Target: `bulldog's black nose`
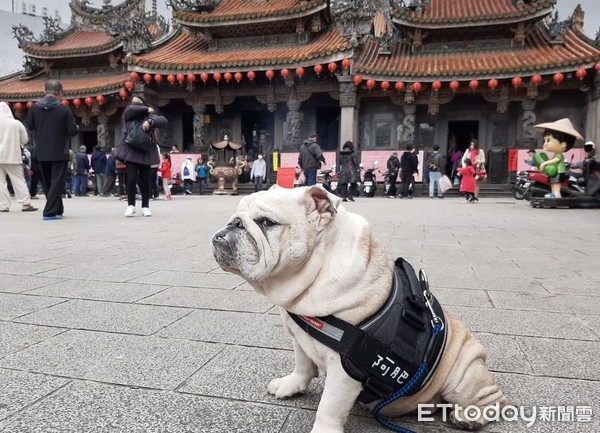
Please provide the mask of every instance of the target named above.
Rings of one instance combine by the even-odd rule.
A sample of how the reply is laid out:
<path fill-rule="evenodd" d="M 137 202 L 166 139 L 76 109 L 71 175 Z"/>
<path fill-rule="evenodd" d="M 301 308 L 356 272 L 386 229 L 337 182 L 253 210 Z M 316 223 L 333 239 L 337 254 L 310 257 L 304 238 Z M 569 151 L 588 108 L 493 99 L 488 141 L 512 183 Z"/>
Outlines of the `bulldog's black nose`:
<path fill-rule="evenodd" d="M 227 244 L 227 242 L 226 237 L 229 231 L 228 227 L 223 229 L 214 234 L 212 240 L 213 244 Z"/>

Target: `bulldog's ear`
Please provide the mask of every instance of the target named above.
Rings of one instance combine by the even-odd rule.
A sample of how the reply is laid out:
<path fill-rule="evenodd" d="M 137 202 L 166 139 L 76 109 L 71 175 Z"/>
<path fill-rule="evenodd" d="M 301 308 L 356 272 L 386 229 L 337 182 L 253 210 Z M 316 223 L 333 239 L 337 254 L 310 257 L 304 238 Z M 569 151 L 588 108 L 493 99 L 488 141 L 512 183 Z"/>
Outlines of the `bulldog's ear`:
<path fill-rule="evenodd" d="M 340 202 L 340 198 L 334 195 L 329 193 L 321 187 L 317 186 L 307 187 L 305 195 L 307 207 L 307 216 L 310 223 L 315 223 L 319 230 L 323 229 L 333 218 L 336 213 Z"/>

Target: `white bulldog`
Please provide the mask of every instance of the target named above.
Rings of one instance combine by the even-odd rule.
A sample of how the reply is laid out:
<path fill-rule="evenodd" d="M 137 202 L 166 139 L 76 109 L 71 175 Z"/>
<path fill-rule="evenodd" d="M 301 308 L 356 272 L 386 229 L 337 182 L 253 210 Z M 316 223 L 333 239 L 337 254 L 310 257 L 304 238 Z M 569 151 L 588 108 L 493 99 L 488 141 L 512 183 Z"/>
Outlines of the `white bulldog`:
<path fill-rule="evenodd" d="M 268 385 L 268 392 L 278 398 L 287 398 L 306 391 L 312 379 L 317 376 L 320 369 L 326 373 L 326 381 L 312 433 L 330 433 L 343 432 L 348 415 L 362 388 L 362 383 L 351 378 L 343 368 L 339 354 L 310 336 L 293 321 L 286 311 L 302 316 L 316 317 L 332 315 L 354 325 L 375 314 L 387 300 L 391 289 L 394 262 L 373 237 L 368 223 L 363 217 L 346 211 L 339 203 L 340 199 L 315 186 L 292 189 L 274 188 L 244 197 L 225 228 L 216 233 L 212 239 L 214 257 L 223 269 L 243 277 L 259 292 L 280 308 L 284 324 L 294 340 L 295 368 L 290 375 L 272 380 Z M 482 409 L 508 403 L 485 364 L 486 352 L 464 324 L 446 312 L 447 339 L 443 355 L 434 374 L 417 394 L 401 398 L 385 408 L 381 413 L 388 416 L 396 416 L 415 411 L 418 404 L 447 402 L 464 408 L 473 405 Z M 470 422 L 454 411 L 449 419 L 456 427 L 473 430 L 481 428 L 487 423 L 483 416 Z"/>

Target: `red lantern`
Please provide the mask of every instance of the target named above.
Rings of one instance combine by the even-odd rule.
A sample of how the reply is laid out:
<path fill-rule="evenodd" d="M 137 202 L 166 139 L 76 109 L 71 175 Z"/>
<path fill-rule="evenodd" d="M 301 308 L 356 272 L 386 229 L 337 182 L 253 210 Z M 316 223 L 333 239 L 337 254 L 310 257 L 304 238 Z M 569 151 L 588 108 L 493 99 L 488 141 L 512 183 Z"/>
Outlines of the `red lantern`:
<path fill-rule="evenodd" d="M 366 85 L 368 89 L 372 89 L 374 88 L 376 84 L 375 80 L 371 79 L 369 79 L 368 81 L 367 79 Z"/>
<path fill-rule="evenodd" d="M 346 58 L 342 60 L 342 67 L 345 69 L 349 69 L 351 65 L 351 61 L 348 59 Z"/>
<path fill-rule="evenodd" d="M 152 75 L 150 74 L 144 74 L 143 77 L 144 81 L 149 84 L 152 80 Z"/>
<path fill-rule="evenodd" d="M 587 73 L 586 69 L 582 67 L 577 70 L 575 74 L 576 76 L 579 80 L 583 80 L 587 74 Z"/>
<path fill-rule="evenodd" d="M 240 83 L 243 78 L 243 76 L 240 72 L 236 72 L 234 75 L 234 79 L 235 79 L 237 83 Z"/>
<path fill-rule="evenodd" d="M 512 85 L 515 89 L 519 88 L 522 84 L 522 78 L 518 76 L 516 77 L 514 77 L 511 81 Z"/>
<path fill-rule="evenodd" d="M 319 64 L 318 64 L 314 66 L 314 72 L 318 75 L 320 75 L 321 74 L 323 70 L 323 66 Z"/>
<path fill-rule="evenodd" d="M 85 100 L 86 105 L 90 106 L 93 105 L 94 99 L 91 97 L 86 97 Z"/>
<path fill-rule="evenodd" d="M 233 77 L 231 73 L 230 72 L 226 72 L 225 74 L 224 72 L 224 79 L 228 84 L 233 78 Z"/>
<path fill-rule="evenodd" d="M 422 85 L 421 83 L 417 81 L 418 82 L 414 82 L 411 87 L 413 92 L 417 93 L 422 89 Z"/>
<path fill-rule="evenodd" d="M 384 81 L 380 83 L 381 90 L 382 89 L 385 93 L 385 91 L 389 90 L 390 86 L 390 83 L 388 81 Z"/>
<path fill-rule="evenodd" d="M 188 82 L 193 83 L 196 81 L 196 77 L 195 74 L 189 73 L 187 76 L 187 78 Z"/>
<path fill-rule="evenodd" d="M 454 92 L 456 92 L 460 85 L 460 83 L 458 81 L 454 80 L 449 83 L 449 85 L 450 89 Z"/>
<path fill-rule="evenodd" d="M 251 81 L 253 81 L 255 79 L 256 75 L 254 71 L 248 71 L 247 74 L 247 78 Z"/>
<path fill-rule="evenodd" d="M 132 81 L 126 81 L 124 85 L 127 90 L 132 91 L 134 89 L 135 85 Z"/>
<path fill-rule="evenodd" d="M 298 67 L 295 72 L 296 72 L 296 75 L 300 78 L 302 78 L 305 72 L 304 68 L 302 67 Z"/>
<path fill-rule="evenodd" d="M 176 79 L 177 78 L 173 75 L 171 74 L 167 76 L 167 80 L 169 83 L 169 84 L 173 85 L 175 83 Z"/>
<path fill-rule="evenodd" d="M 104 104 L 105 100 L 105 97 L 102 95 L 98 95 L 97 97 L 96 95 L 96 100 L 100 106 L 101 105 Z"/>
<path fill-rule="evenodd" d="M 32 107 L 34 103 L 32 101 L 28 101 L 26 104 L 26 105 L 28 109 Z"/>
<path fill-rule="evenodd" d="M 499 83 L 497 79 L 490 79 L 488 82 L 488 87 L 492 90 L 494 90 L 498 87 Z"/>
<path fill-rule="evenodd" d="M 469 88 L 472 90 L 476 90 L 479 86 L 479 81 L 477 80 L 471 80 L 469 83 Z"/>
<path fill-rule="evenodd" d="M 531 77 L 531 84 L 535 86 L 537 86 L 541 84 L 542 80 L 542 76 L 538 74 L 537 74 Z"/>
<path fill-rule="evenodd" d="M 437 80 L 432 83 L 432 89 L 437 92 L 438 91 L 440 90 L 442 86 L 442 82 L 439 80 Z"/>
<path fill-rule="evenodd" d="M 126 90 L 122 89 L 121 89 L 119 93 L 119 96 L 124 100 L 125 98 L 126 100 L 128 96 L 128 92 Z M 75 102 L 74 100 L 73 102 Z"/>
<path fill-rule="evenodd" d="M 217 83 L 217 84 L 221 81 L 222 77 L 221 73 L 217 72 L 213 74 L 213 78 Z"/>
<path fill-rule="evenodd" d="M 328 65 L 328 70 L 332 73 L 334 73 L 337 69 L 337 64 L 334 62 L 330 62 Z"/>
<path fill-rule="evenodd" d="M 131 72 L 130 75 L 131 80 L 136 81 L 139 79 L 139 74 L 136 72 Z"/>
<path fill-rule="evenodd" d="M 272 70 L 267 70 L 265 73 L 266 76 L 269 80 L 270 81 L 274 78 L 275 74 L 276 73 Z"/>
<path fill-rule="evenodd" d="M 18 102 L 14 104 L 14 106 L 15 110 L 19 111 L 23 109 L 23 104 L 20 102 Z"/>
<path fill-rule="evenodd" d="M 69 107 L 70 103 L 69 100 L 65 99 L 64 98 L 61 102 L 64 106 Z"/>
<path fill-rule="evenodd" d="M 80 107 L 82 103 L 82 101 L 78 98 L 77 98 L 73 100 L 73 105 L 76 107 Z"/>
<path fill-rule="evenodd" d="M 395 83 L 395 86 L 394 86 L 397 91 L 400 92 L 405 90 L 405 83 L 401 81 L 399 81 Z"/>
<path fill-rule="evenodd" d="M 156 82 L 157 83 L 161 83 L 163 79 L 162 75 L 158 74 L 156 74 L 155 76 L 154 74 L 154 79 Z"/>
<path fill-rule="evenodd" d="M 201 80 L 206 84 L 209 78 L 209 74 L 204 72 L 205 73 L 201 73 L 200 76 Z"/>
<path fill-rule="evenodd" d="M 289 69 L 285 68 L 283 68 L 280 72 L 281 76 L 285 79 L 286 78 L 290 75 L 290 73 Z"/>
<path fill-rule="evenodd" d="M 184 85 L 183 84 L 185 81 L 185 76 L 182 74 L 177 74 L 176 78 L 180 85 Z"/>
<path fill-rule="evenodd" d="M 356 75 L 353 77 L 353 81 L 356 86 L 360 86 L 363 80 L 363 79 L 361 75 Z"/>
<path fill-rule="evenodd" d="M 564 75 L 563 74 L 559 72 L 560 73 L 555 73 L 553 76 L 553 80 L 556 84 L 560 84 L 563 80 L 564 79 Z"/>

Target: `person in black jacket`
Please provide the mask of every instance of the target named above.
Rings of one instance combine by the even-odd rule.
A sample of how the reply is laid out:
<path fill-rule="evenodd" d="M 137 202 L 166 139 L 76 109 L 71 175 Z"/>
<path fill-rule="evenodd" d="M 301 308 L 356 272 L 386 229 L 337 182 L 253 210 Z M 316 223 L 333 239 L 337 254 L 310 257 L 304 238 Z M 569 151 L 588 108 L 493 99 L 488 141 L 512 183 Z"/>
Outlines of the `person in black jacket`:
<path fill-rule="evenodd" d="M 388 189 L 387 194 L 389 198 L 395 198 L 397 193 L 397 189 L 396 185 L 398 173 L 400 168 L 400 162 L 397 156 L 397 152 L 393 152 L 389 158 L 387 162 L 388 177 L 390 184 Z"/>
<path fill-rule="evenodd" d="M 88 185 L 88 177 L 90 166 L 89 158 L 86 152 L 86 146 L 82 145 L 79 150 L 75 156 L 76 160 L 76 172 L 75 185 L 74 189 L 75 191 L 75 195 L 79 197 L 87 197 Z"/>
<path fill-rule="evenodd" d="M 91 159 L 91 167 L 94 173 L 95 182 L 94 187 L 94 195 L 98 195 L 105 196 L 106 173 L 106 166 L 107 158 L 105 153 L 100 145 L 96 145 L 92 154 Z"/>
<path fill-rule="evenodd" d="M 317 170 L 321 167 L 321 163 L 325 164 L 326 162 L 321 149 L 317 142 L 317 134 L 311 134 L 308 139 L 304 141 L 300 148 L 298 163 L 299 167 L 303 170 L 306 180 L 306 186 L 316 185 L 317 177 Z"/>
<path fill-rule="evenodd" d="M 401 176 L 401 180 L 403 184 L 403 190 L 401 198 L 408 198 L 412 199 L 412 194 L 410 191 L 410 184 L 413 179 L 413 175 L 418 172 L 418 160 L 417 156 L 413 151 L 413 147 L 410 143 L 406 147 L 406 151 L 402 155 L 400 161 Z"/>
<path fill-rule="evenodd" d="M 73 114 L 69 108 L 61 104 L 63 89 L 62 83 L 54 79 L 50 79 L 45 82 L 45 90 L 46 96 L 35 103 L 27 114 L 26 125 L 33 133 L 33 138 L 37 151 L 37 156 L 41 167 L 43 183 L 47 201 L 43 211 L 43 220 L 49 220 L 62 219 L 64 211 L 62 197 L 69 158 L 70 138 L 78 133 L 78 127 Z"/>
<path fill-rule="evenodd" d="M 165 117 L 154 114 L 154 109 L 144 104 L 144 101 L 139 97 L 133 97 L 130 104 L 124 110 L 123 117 L 126 123 L 124 130 L 119 143 L 119 147 L 122 147 L 122 153 L 117 150 L 117 156 L 121 158 L 126 163 L 127 185 L 128 206 L 125 213 L 125 217 L 131 217 L 135 215 L 136 193 L 136 182 L 139 187 L 142 198 L 142 212 L 143 216 L 148 217 L 152 215 L 149 207 L 151 180 L 151 170 L 150 166 L 154 164 L 160 164 L 160 157 L 158 152 L 155 147 L 149 150 L 143 150 L 129 146 L 125 143 L 129 122 L 141 122 L 143 129 L 149 133 L 155 128 L 167 127 L 168 121 Z"/>

